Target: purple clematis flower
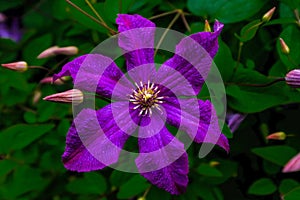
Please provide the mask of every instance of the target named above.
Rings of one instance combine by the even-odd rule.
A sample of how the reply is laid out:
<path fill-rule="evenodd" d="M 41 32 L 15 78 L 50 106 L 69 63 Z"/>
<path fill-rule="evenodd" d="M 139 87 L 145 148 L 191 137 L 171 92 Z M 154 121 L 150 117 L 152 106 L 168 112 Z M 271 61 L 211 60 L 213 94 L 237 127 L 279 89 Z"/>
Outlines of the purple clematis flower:
<path fill-rule="evenodd" d="M 6 20 L 6 18 L 1 12 L 0 14 L 0 38 L 5 38 L 10 39 L 16 42 L 18 42 L 21 38 L 21 32 L 20 28 L 19 21 L 17 18 L 13 18 L 10 26 L 8 26 L 8 24 Z"/>
<path fill-rule="evenodd" d="M 184 192 L 188 183 L 188 156 L 185 150 L 185 145 L 167 129 L 164 122 L 183 131 L 194 141 L 198 143 L 206 142 L 216 144 L 227 151 L 229 150 L 228 140 L 220 131 L 217 115 L 210 101 L 206 101 L 195 98 L 200 91 L 211 65 L 211 59 L 218 51 L 218 37 L 224 25 L 217 21 L 214 26 L 214 32 L 200 32 L 183 39 L 177 44 L 174 56 L 163 63 L 157 71 L 154 64 L 154 44 L 155 24 L 148 20 L 138 15 L 119 14 L 116 20 L 119 32 L 118 43 L 125 54 L 128 76 L 123 73 L 109 57 L 97 54 L 90 54 L 81 56 L 63 66 L 62 71 L 54 76 L 54 80 L 66 76 L 71 76 L 80 90 L 91 92 L 96 91 L 97 95 L 113 100 L 110 104 L 96 111 L 88 108 L 82 109 L 75 119 L 67 134 L 66 147 L 62 159 L 66 168 L 73 171 L 84 172 L 102 169 L 107 166 L 118 163 L 122 149 L 130 136 L 137 132 L 138 138 L 139 153 L 134 161 L 139 173 L 153 184 L 173 194 L 179 194 Z M 209 60 L 199 54 L 192 54 L 199 52 L 198 45 L 206 51 Z M 142 29 L 139 35 L 133 34 L 136 29 Z M 187 60 L 188 56 L 193 57 L 195 63 Z M 94 89 L 92 82 L 97 83 Z"/>

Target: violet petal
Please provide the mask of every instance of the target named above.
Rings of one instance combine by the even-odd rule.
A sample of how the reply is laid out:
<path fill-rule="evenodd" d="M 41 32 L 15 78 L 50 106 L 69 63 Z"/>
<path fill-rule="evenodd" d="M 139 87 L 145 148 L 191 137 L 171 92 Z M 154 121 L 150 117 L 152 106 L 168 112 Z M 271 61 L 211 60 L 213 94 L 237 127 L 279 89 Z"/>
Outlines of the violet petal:
<path fill-rule="evenodd" d="M 182 84 L 178 84 L 178 75 L 168 72 L 171 70 L 170 68 L 174 69 L 187 79 L 192 86 L 196 94 L 198 94 L 210 70 L 213 58 L 217 52 L 218 48 L 218 37 L 221 32 L 223 25 L 217 21 L 214 26 L 216 32 L 200 32 L 187 37 L 182 39 L 176 47 L 175 55 L 164 63 L 161 67 L 158 79 L 159 83 L 167 87 L 171 88 L 170 83 L 175 82 L 178 87 L 182 87 Z"/>
<path fill-rule="evenodd" d="M 140 153 L 136 160 L 136 163 L 139 171 L 145 178 L 158 187 L 163 189 L 167 191 L 172 194 L 177 195 L 185 192 L 188 182 L 188 177 L 187 175 L 189 170 L 188 165 L 188 157 L 183 144 L 179 141 L 164 127 L 158 132 L 154 136 L 150 127 L 147 133 L 151 136 L 147 138 L 139 138 L 139 145 Z M 147 134 L 144 131 L 143 135 Z"/>
<path fill-rule="evenodd" d="M 229 146 L 228 141 L 225 135 L 221 133 L 220 128 L 218 122 L 218 118 L 211 102 L 207 100 L 205 101 L 197 99 L 182 99 L 168 98 L 162 106 L 164 107 L 167 112 L 167 123 L 168 123 L 186 132 L 195 142 L 200 143 L 207 143 L 216 144 L 221 147 L 228 152 L 229 150 Z M 196 104 L 198 100 L 198 105 Z M 197 106 L 199 110 L 196 109 Z"/>
<path fill-rule="evenodd" d="M 64 164 L 67 169 L 74 171 L 83 172 L 101 169 L 117 162 L 121 151 L 130 133 L 134 132 L 135 126 L 130 121 L 126 121 L 123 119 L 128 119 L 126 112 L 120 112 L 118 116 L 113 116 L 112 109 L 112 104 L 111 104 L 97 111 L 86 109 L 82 110 L 76 117 L 67 135 L 66 148 L 62 158 Z M 123 106 L 122 103 L 113 103 L 114 108 L 120 107 L 119 110 Z M 121 130 L 119 126 L 121 126 Z"/>
<path fill-rule="evenodd" d="M 127 63 L 127 70 L 131 77 L 137 82 L 141 81 L 145 83 L 149 80 L 151 80 L 155 72 L 154 57 L 154 46 L 155 28 L 155 24 L 149 20 L 139 15 L 118 14 L 116 21 L 118 25 L 118 29 L 120 33 L 118 36 L 119 38 L 118 42 L 120 47 L 124 50 Z M 144 66 L 142 65 L 147 65 L 143 69 L 139 69 L 139 66 Z"/>
<path fill-rule="evenodd" d="M 72 76 L 74 84 L 76 88 L 82 90 L 90 92 L 95 92 L 101 96 L 108 98 L 112 98 L 112 93 L 114 93 L 114 98 L 121 100 L 127 100 L 128 98 L 126 95 L 131 93 L 132 84 L 128 80 L 123 77 L 122 82 L 119 82 L 123 74 L 122 72 L 111 59 L 105 56 L 98 54 L 87 54 L 77 58 L 70 62 L 64 65 L 62 69 L 59 73 L 54 75 L 54 81 L 64 76 Z M 115 86 L 118 82 L 118 87 L 116 89 Z"/>

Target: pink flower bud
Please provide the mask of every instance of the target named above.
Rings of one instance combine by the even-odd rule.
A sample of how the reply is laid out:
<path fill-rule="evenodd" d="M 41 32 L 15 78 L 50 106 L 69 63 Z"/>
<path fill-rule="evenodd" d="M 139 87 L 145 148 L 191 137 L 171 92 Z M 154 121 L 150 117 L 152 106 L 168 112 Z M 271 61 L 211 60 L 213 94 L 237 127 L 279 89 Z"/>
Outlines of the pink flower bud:
<path fill-rule="evenodd" d="M 76 55 L 78 52 L 78 48 L 74 46 L 62 47 L 54 46 L 52 47 L 51 47 L 45 50 L 41 53 L 39 54 L 37 58 L 39 59 L 44 58 L 51 57 L 57 55 Z"/>
<path fill-rule="evenodd" d="M 269 135 L 265 138 L 269 140 L 269 139 L 276 140 L 285 140 L 286 136 L 287 135 L 283 132 L 275 132 L 275 133 Z"/>
<path fill-rule="evenodd" d="M 262 18 L 263 23 L 264 22 L 268 22 L 272 17 L 275 11 L 276 7 L 274 7 L 271 9 L 266 13 L 264 15 Z"/>
<path fill-rule="evenodd" d="M 64 80 L 63 82 L 62 78 L 58 79 L 53 82 L 53 77 L 47 77 L 43 78 L 40 82 L 42 84 L 51 84 L 60 85 L 64 84 Z"/>
<path fill-rule="evenodd" d="M 300 153 L 299 153 L 290 160 L 288 162 L 284 167 L 282 171 L 284 173 L 293 172 L 300 171 Z"/>
<path fill-rule="evenodd" d="M 76 89 L 72 89 L 64 92 L 54 94 L 43 98 L 43 100 L 50 101 L 66 103 L 80 104 L 79 103 L 83 102 L 83 94 L 80 90 Z"/>
<path fill-rule="evenodd" d="M 51 47 L 45 50 L 39 54 L 37 58 L 39 59 L 44 58 L 51 57 L 56 55 L 55 52 L 55 50 L 59 48 L 58 46 L 54 46 L 52 47 Z"/>
<path fill-rule="evenodd" d="M 66 47 L 62 47 L 55 50 L 56 55 L 62 54 L 63 55 L 76 55 L 78 52 L 78 48 L 74 46 L 70 46 Z"/>
<path fill-rule="evenodd" d="M 211 28 L 208 21 L 206 20 L 205 19 L 205 23 L 204 30 L 206 32 L 211 32 Z"/>
<path fill-rule="evenodd" d="M 282 38 L 279 38 L 280 42 L 281 48 L 282 53 L 287 55 L 288 53 L 289 55 L 290 50 L 288 46 Z"/>
<path fill-rule="evenodd" d="M 295 69 L 293 70 L 292 70 L 286 74 L 285 78 L 286 84 L 292 87 L 299 88 L 300 88 L 300 69 Z"/>
<path fill-rule="evenodd" d="M 1 63 L 2 67 L 12 70 L 22 72 L 26 71 L 28 68 L 28 66 L 26 62 L 24 61 L 18 61 L 20 62 L 16 62 L 10 63 L 2 64 Z"/>

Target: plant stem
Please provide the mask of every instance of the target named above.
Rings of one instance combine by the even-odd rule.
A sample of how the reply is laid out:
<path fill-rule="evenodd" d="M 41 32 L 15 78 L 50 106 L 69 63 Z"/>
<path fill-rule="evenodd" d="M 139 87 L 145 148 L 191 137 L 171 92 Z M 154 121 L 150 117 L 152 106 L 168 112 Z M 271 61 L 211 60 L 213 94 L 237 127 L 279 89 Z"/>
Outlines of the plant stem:
<path fill-rule="evenodd" d="M 109 27 L 104 23 L 95 18 L 83 10 L 75 4 L 69 0 L 66 0 L 67 4 L 68 3 L 83 14 L 90 18 L 92 20 L 100 25 L 110 31 L 110 33 L 114 35 L 114 34 L 118 33 L 117 32 Z"/>
<path fill-rule="evenodd" d="M 157 47 L 156 45 L 156 49 L 154 55 L 156 55 L 159 48 L 162 43 L 162 42 L 164 39 L 168 31 L 174 24 L 181 14 L 178 12 L 170 23 L 167 28 L 163 33 L 159 41 L 158 42 Z"/>
<path fill-rule="evenodd" d="M 42 66 L 28 66 L 29 69 L 40 69 L 44 70 L 48 72 L 49 72 L 51 71 L 47 68 Z"/>
<path fill-rule="evenodd" d="M 103 24 L 106 24 L 103 19 L 95 9 L 92 4 L 91 4 L 89 0 L 85 0 L 85 1 L 93 12 Z"/>
<path fill-rule="evenodd" d="M 228 82 L 230 83 L 225 83 L 225 85 L 235 85 L 244 86 L 259 87 L 267 87 L 274 84 L 278 82 L 285 81 L 285 78 L 281 77 L 279 78 L 278 78 L 268 83 L 263 84 L 259 84 L 243 83 L 232 83 Z"/>
<path fill-rule="evenodd" d="M 235 64 L 231 78 L 231 80 L 234 76 L 239 66 L 241 58 L 242 48 L 244 43 L 240 41 L 239 44 L 238 55 L 236 64 Z"/>
<path fill-rule="evenodd" d="M 171 11 L 156 15 L 149 18 L 151 20 L 162 17 L 172 14 L 177 13 L 178 12 L 177 8 L 176 10 Z"/>

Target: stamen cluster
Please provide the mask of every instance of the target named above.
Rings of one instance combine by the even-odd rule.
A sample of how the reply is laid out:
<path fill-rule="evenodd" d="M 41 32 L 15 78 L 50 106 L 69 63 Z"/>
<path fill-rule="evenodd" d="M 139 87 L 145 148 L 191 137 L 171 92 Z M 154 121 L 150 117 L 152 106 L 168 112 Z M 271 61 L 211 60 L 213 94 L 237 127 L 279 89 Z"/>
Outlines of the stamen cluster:
<path fill-rule="evenodd" d="M 158 86 L 153 83 L 148 82 L 147 84 L 143 84 L 141 80 L 140 85 L 139 86 L 136 82 L 135 84 L 137 88 L 138 89 L 133 90 L 133 92 L 130 96 L 130 100 L 129 101 L 136 105 L 133 109 L 140 109 L 139 116 L 142 115 L 144 116 L 149 114 L 151 117 L 152 113 L 152 108 L 156 108 L 161 111 L 160 106 L 158 105 L 163 103 L 164 96 L 159 96 L 160 91 Z"/>

